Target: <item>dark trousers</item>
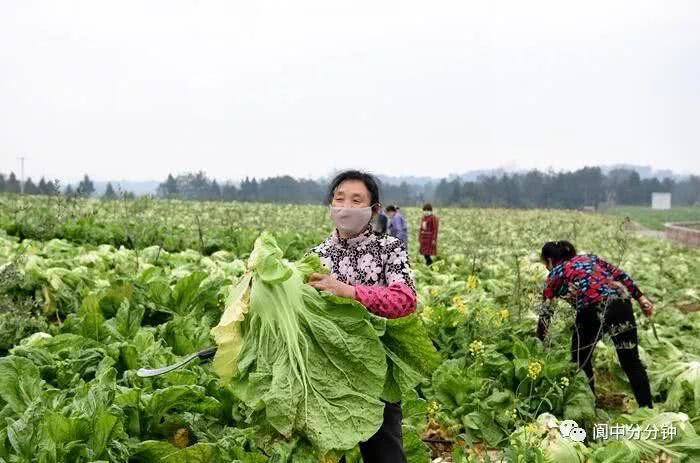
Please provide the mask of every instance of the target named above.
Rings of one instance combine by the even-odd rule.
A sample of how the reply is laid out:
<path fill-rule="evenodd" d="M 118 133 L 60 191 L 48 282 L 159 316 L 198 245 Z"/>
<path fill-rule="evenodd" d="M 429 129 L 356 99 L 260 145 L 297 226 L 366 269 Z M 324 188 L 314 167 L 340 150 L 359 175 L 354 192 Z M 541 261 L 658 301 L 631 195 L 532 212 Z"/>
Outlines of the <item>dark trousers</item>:
<path fill-rule="evenodd" d="M 385 403 L 384 414 L 384 420 L 379 430 L 368 441 L 359 443 L 360 449 L 364 463 L 406 463 L 407 461 L 403 447 L 402 436 L 402 413 L 400 403 Z M 344 456 L 341 462 L 345 462 Z"/>
<path fill-rule="evenodd" d="M 432 257 L 429 255 L 424 255 L 425 261 L 426 261 L 426 265 L 431 265 L 432 263 Z"/>
<path fill-rule="evenodd" d="M 571 347 L 572 361 L 578 364 L 588 377 L 592 389 L 594 390 L 594 379 L 592 358 L 595 345 L 605 332 L 609 334 L 613 342 L 621 366 L 628 378 L 637 402 L 640 407 L 652 407 L 652 400 L 649 382 L 646 370 L 639 356 L 636 322 L 633 312 L 631 301 L 622 299 L 613 299 L 604 304 L 585 307 L 577 312 Z"/>

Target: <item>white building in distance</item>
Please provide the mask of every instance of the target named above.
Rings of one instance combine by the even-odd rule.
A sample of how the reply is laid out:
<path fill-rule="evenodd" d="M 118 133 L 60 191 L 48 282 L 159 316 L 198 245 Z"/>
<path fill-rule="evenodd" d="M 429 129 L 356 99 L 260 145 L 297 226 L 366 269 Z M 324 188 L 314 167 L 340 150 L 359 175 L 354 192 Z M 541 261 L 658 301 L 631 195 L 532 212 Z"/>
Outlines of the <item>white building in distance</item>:
<path fill-rule="evenodd" d="M 667 210 L 671 209 L 671 193 L 657 192 L 652 193 L 651 204 L 652 209 L 657 210 Z"/>

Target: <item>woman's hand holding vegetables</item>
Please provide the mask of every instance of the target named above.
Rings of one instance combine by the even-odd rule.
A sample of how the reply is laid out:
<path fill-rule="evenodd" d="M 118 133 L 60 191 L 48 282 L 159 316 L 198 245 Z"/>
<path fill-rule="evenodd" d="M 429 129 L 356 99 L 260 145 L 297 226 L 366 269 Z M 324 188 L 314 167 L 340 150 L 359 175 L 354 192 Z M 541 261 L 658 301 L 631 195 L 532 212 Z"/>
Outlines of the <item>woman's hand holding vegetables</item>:
<path fill-rule="evenodd" d="M 320 290 L 324 290 L 341 297 L 355 298 L 355 290 L 354 286 L 342 282 L 332 275 L 317 273 L 312 273 L 309 278 L 309 285 Z"/>

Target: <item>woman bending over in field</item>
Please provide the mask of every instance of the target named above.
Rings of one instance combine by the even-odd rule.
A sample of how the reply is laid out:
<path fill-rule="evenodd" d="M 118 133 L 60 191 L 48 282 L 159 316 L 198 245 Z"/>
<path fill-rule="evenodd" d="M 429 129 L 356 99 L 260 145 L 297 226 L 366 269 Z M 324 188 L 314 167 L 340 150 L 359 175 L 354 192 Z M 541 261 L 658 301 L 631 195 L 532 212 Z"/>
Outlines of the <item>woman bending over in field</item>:
<path fill-rule="evenodd" d="M 604 333 L 608 333 L 614 344 L 620 364 L 629 379 L 636 400 L 640 407 L 652 407 L 651 391 L 645 367 L 639 358 L 637 329 L 631 299 L 636 299 L 647 317 L 652 315 L 654 308 L 652 303 L 644 296 L 631 278 L 622 270 L 598 257 L 590 254 L 577 255 L 574 246 L 566 241 L 546 242 L 542 249 L 541 258 L 549 271 L 543 294 L 545 301 L 541 307 L 536 336 L 543 340 L 546 336 L 553 311 L 550 301 L 559 296 L 575 306 L 576 314 L 571 345 L 572 361 L 577 363 L 589 378 L 590 386 L 594 391 L 594 378 L 592 357 L 595 346 Z"/>
<path fill-rule="evenodd" d="M 313 249 L 331 270 L 331 275 L 311 274 L 310 285 L 318 289 L 325 290 L 342 297 L 354 298 L 375 314 L 387 318 L 395 318 L 405 316 L 413 312 L 416 306 L 415 285 L 411 275 L 405 243 L 397 238 L 383 234 L 373 233 L 370 221 L 381 209 L 378 186 L 376 180 L 369 174 L 357 171 L 348 171 L 338 174 L 331 183 L 327 199 L 330 209 L 330 215 L 335 224 L 335 229 L 325 241 Z M 402 414 L 400 404 L 385 403 L 383 423 L 377 433 L 366 442 L 359 443 L 364 463 L 406 463 L 403 447 L 401 429 Z"/>

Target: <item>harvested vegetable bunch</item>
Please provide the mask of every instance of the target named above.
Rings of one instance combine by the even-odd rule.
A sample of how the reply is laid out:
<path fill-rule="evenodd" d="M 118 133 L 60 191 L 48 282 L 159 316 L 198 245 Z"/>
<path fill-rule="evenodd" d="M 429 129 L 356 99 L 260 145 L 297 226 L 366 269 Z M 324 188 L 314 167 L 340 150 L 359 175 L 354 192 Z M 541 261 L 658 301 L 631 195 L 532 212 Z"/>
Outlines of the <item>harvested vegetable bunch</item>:
<path fill-rule="evenodd" d="M 281 251 L 270 234 L 264 233 L 258 239 L 248 262 L 248 271 L 230 291 L 221 322 L 211 330 L 219 348 L 214 361 L 214 369 L 223 381 L 231 381 L 240 398 L 255 411 L 262 412 L 267 423 L 286 437 L 303 436 L 322 454 L 331 450 L 347 450 L 372 436 L 382 423 L 384 404 L 379 399 L 400 400 L 402 392 L 414 387 L 439 359 L 417 317 L 388 321 L 372 315 L 356 301 L 321 293 L 305 283 L 309 273 L 323 270 L 318 256 L 311 254 L 294 264 L 283 260 Z M 412 341 L 411 348 L 406 348 L 406 340 Z"/>

